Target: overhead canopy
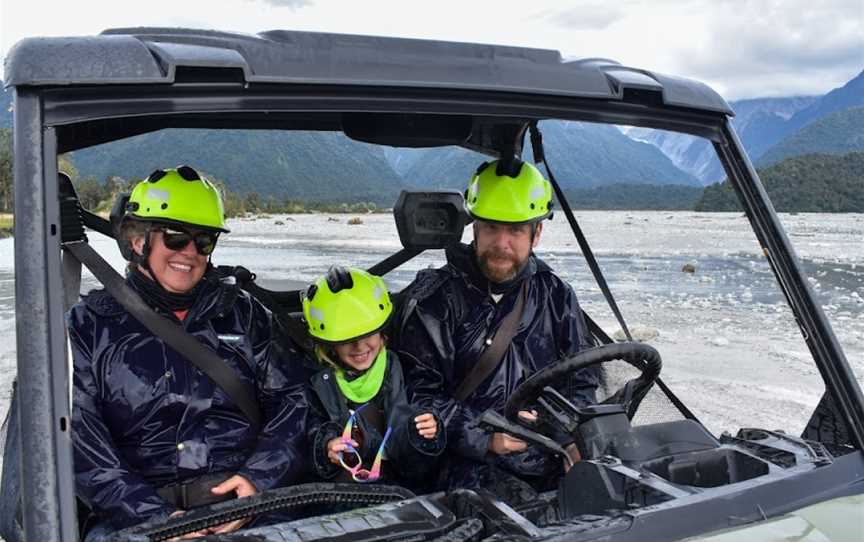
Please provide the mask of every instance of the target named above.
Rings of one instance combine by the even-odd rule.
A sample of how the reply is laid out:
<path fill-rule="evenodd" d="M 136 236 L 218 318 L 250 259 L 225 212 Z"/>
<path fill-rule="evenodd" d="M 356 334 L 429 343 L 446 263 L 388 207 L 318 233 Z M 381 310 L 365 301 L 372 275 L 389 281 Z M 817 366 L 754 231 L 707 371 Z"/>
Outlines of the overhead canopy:
<path fill-rule="evenodd" d="M 730 107 L 717 93 L 702 83 L 623 66 L 611 60 L 595 59 L 564 61 L 559 52 L 553 50 L 408 39 L 286 31 L 269 31 L 254 35 L 185 29 L 149 28 L 112 29 L 94 37 L 27 38 L 14 45 L 6 60 L 5 85 L 10 86 L 152 84 L 170 84 L 209 76 L 213 70 L 219 70 L 228 78 L 253 83 L 306 84 L 496 91 L 611 100 L 624 99 L 628 93 L 657 93 L 664 105 L 732 115 Z"/>

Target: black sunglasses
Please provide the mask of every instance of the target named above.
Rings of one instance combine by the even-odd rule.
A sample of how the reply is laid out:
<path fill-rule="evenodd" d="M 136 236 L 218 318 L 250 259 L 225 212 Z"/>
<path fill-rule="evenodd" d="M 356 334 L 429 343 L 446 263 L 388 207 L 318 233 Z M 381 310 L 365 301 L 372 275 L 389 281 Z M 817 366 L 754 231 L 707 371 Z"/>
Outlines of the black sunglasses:
<path fill-rule="evenodd" d="M 200 255 L 209 256 L 215 248 L 219 233 L 217 232 L 205 231 L 191 232 L 175 226 L 157 228 L 153 231 L 161 231 L 163 243 L 167 248 L 173 251 L 179 251 L 186 247 L 190 241 L 194 242 L 197 251 Z"/>

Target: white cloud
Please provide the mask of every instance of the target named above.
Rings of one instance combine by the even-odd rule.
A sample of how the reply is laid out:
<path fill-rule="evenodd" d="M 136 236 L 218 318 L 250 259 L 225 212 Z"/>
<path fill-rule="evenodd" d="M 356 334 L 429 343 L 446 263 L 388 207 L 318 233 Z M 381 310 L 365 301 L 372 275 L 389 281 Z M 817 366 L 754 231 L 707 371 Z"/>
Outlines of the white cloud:
<path fill-rule="evenodd" d="M 586 4 L 580 6 L 546 10 L 533 16 L 531 18 L 573 30 L 600 30 L 605 29 L 626 15 L 620 8 L 606 4 Z"/>
<path fill-rule="evenodd" d="M 293 9 L 297 9 L 308 6 L 312 5 L 312 0 L 261 0 L 261 2 L 277 7 L 287 7 Z M 246 0 L 249 2 L 256 2 L 256 0 Z"/>
<path fill-rule="evenodd" d="M 719 2 L 710 6 L 704 16 L 712 22 L 704 26 L 700 39 L 692 48 L 683 50 L 676 61 L 680 70 L 719 84 L 739 95 L 786 95 L 808 93 L 820 93 L 840 85 L 864 69 L 864 4 L 859 1 L 815 2 L 798 1 L 772 2 L 749 0 L 733 2 Z"/>

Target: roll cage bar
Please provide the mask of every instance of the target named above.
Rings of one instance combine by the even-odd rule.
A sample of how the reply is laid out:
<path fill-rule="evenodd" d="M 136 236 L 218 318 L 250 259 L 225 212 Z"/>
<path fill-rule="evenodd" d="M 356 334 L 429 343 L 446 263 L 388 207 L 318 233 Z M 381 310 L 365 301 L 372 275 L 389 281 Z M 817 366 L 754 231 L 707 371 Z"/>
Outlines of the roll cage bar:
<path fill-rule="evenodd" d="M 846 423 L 853 445 L 864 450 L 864 399 L 837 340 L 806 279 L 762 185 L 724 111 L 665 103 L 661 92 L 636 85 L 615 98 L 568 96 L 529 91 L 384 85 L 247 82 L 238 78 L 236 69 L 189 72 L 172 84 L 84 82 L 69 86 L 48 82 L 14 80 L 14 150 L 15 216 L 15 236 L 18 387 L 22 433 L 22 469 L 25 532 L 35 540 L 75 540 L 77 536 L 68 395 L 69 378 L 64 317 L 64 293 L 60 245 L 62 232 L 58 199 L 57 156 L 61 153 L 168 127 L 341 130 L 341 112 L 465 116 L 471 118 L 471 135 L 457 144 L 492 155 L 511 150 L 521 151 L 521 140 L 516 139 L 528 122 L 547 118 L 632 125 L 693 134 L 711 140 L 770 265 L 778 279 L 830 395 Z"/>

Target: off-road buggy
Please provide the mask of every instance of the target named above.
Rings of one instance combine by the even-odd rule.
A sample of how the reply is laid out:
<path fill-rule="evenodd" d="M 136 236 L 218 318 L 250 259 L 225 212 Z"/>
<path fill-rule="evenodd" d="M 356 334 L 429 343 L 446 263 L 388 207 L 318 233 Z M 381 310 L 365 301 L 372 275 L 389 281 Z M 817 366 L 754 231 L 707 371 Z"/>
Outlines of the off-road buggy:
<path fill-rule="evenodd" d="M 741 526 L 756 530 L 735 535 L 768 539 L 769 534 L 817 529 L 829 536 L 861 537 L 864 490 L 864 399 L 760 182 L 729 121 L 733 113 L 723 99 L 704 84 L 623 66 L 608 60 L 563 61 L 556 51 L 413 40 L 276 31 L 250 36 L 208 31 L 139 28 L 111 30 L 94 37 L 25 39 L 7 57 L 5 83 L 14 93 L 15 258 L 18 374 L 17 411 L 6 452 L 4 504 L 29 540 L 75 540 L 79 536 L 71 448 L 68 357 L 63 313 L 78 296 L 87 235 L 114 235 L 110 222 L 80 207 L 71 186 L 58 181 L 58 155 L 154 131 L 175 128 L 330 131 L 372 144 L 418 148 L 454 145 L 493 157 L 528 155 L 543 164 L 542 120 L 556 119 L 669 130 L 705 138 L 712 143 L 792 312 L 825 385 L 825 393 L 802 436 L 746 427 L 735 434 L 712 435 L 662 380 L 660 353 L 632 340 L 616 343 L 588 316 L 598 348 L 567 359 L 523 383 L 501 413 L 486 412 L 484 423 L 558 452 L 555 442 L 519 424 L 514 414 L 527 404 L 541 404 L 544 419 L 577 437 L 583 457 L 560 482 L 558 488 L 515 510 L 489 493 L 461 490 L 416 496 L 391 486 L 300 485 L 220 504 L 159 524 L 145 524 L 116 535 L 118 540 L 161 540 L 243 515 L 309 509 L 305 518 L 212 538 L 223 540 L 645 540 L 678 539 Z M 420 253 L 459 240 L 466 221 L 460 193 L 423 188 L 403 194 L 393 208 L 403 249 L 370 269 L 383 275 Z M 577 410 L 549 386 L 578 368 L 617 360 L 630 364 L 636 372 L 611 387 L 610 402 Z M 630 334 L 549 163 L 544 164 L 557 193 L 557 211 L 568 223 L 626 337 Z M 265 290 L 248 274 L 240 280 L 278 315 L 285 334 L 295 331 L 299 292 Z M 672 414 L 663 421 L 630 422 L 649 403 Z M 353 509 L 329 515 L 315 515 L 315 506 L 327 504 Z"/>

